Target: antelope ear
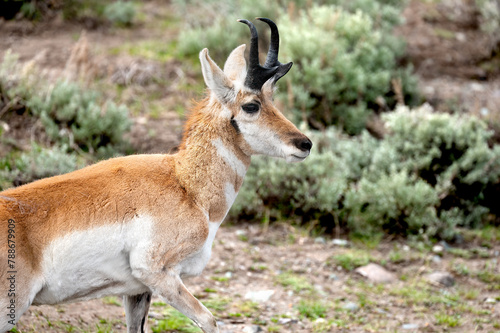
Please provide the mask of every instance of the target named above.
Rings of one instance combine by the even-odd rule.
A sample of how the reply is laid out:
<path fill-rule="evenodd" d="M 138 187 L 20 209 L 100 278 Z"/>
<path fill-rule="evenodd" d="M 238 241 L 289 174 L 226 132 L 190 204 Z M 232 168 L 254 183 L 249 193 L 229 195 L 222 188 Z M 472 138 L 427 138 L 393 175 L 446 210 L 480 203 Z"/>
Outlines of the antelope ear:
<path fill-rule="evenodd" d="M 246 62 L 244 55 L 245 50 L 247 45 L 243 44 L 233 50 L 226 61 L 224 67 L 224 72 L 230 80 L 235 81 L 244 82 L 247 73 Z"/>
<path fill-rule="evenodd" d="M 231 81 L 210 57 L 207 47 L 200 52 L 200 59 L 202 67 L 202 71 L 205 82 L 207 86 L 215 95 L 221 102 L 226 103 L 234 100 L 235 96 L 235 92 Z"/>

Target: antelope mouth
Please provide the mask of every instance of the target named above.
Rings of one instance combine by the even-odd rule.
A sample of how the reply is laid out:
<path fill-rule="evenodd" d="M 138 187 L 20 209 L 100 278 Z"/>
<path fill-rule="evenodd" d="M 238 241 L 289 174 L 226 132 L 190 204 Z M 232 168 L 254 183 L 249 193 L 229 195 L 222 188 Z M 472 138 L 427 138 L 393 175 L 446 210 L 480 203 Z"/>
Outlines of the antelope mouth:
<path fill-rule="evenodd" d="M 304 160 L 306 160 L 304 159 L 310 155 L 309 151 L 308 151 L 303 154 L 304 155 L 291 154 L 287 160 L 289 162 L 300 162 Z"/>

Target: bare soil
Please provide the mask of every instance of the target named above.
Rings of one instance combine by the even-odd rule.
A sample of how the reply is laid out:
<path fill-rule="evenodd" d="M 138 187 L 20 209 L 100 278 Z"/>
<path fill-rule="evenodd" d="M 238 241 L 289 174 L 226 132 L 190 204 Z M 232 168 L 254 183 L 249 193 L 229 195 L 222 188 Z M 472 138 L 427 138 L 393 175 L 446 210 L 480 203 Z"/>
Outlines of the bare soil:
<path fill-rule="evenodd" d="M 499 267 L 497 262 L 500 246 L 484 250 L 482 257 L 464 259 L 445 251 L 439 255 L 427 250 L 421 251 L 412 246 L 406 248 L 403 242 L 380 243 L 375 251 L 360 247 L 339 247 L 327 239 L 310 237 L 302 230 L 283 224 L 274 226 L 266 231 L 260 226 L 250 225 L 228 226 L 218 231 L 211 260 L 202 276 L 185 280 L 188 289 L 210 308 L 216 316 L 222 332 L 241 332 L 247 327 L 258 325 L 264 331 L 295 332 L 407 332 L 471 332 L 475 331 L 494 332 L 498 329 L 498 318 L 500 311 L 499 295 L 493 284 L 484 282 L 474 275 L 493 263 L 497 267 L 490 267 L 497 275 Z M 23 332 L 69 332 L 68 327 L 94 332 L 97 324 L 115 332 L 126 332 L 124 312 L 118 302 L 106 299 L 56 306 L 32 306 L 17 326 Z M 370 261 L 384 264 L 387 269 L 396 275 L 397 280 L 388 284 L 375 284 L 366 280 L 354 271 L 343 268 L 336 256 L 350 254 L 357 258 L 368 255 Z M 452 287 L 428 284 L 425 280 L 426 274 L 437 271 L 451 271 L 457 283 Z M 308 318 L 299 312 L 299 306 L 306 299 L 327 306 L 323 319 Z M 155 327 L 162 318 L 168 318 L 166 305 L 156 305 L 160 300 L 155 296 L 151 310 L 150 327 Z M 268 301 L 253 303 L 245 298 L 247 292 L 269 291 L 275 291 Z M 457 328 L 438 323 L 436 317 L 438 313 L 458 318 Z M 217 301 L 224 303 L 222 309 L 209 306 Z M 456 267 L 467 267 L 469 271 L 466 275 Z M 325 330 L 319 329 L 324 322 L 331 323 Z M 402 325 L 415 325 L 413 329 L 405 330 Z M 289 283 L 283 276 L 296 278 Z M 356 309 L 349 309 L 350 304 L 355 304 Z M 395 252 L 401 255 L 396 261 Z M 182 329 L 168 332 L 182 332 Z"/>

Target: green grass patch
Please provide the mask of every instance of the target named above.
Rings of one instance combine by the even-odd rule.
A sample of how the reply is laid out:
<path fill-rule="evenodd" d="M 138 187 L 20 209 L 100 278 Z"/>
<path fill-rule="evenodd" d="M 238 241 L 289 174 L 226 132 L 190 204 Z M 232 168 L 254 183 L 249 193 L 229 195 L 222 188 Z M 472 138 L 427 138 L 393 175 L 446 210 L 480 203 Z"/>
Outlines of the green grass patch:
<path fill-rule="evenodd" d="M 276 281 L 284 287 L 292 290 L 297 293 L 305 291 L 312 292 L 314 289 L 311 283 L 305 277 L 294 274 L 289 272 L 283 273 L 276 276 Z"/>
<path fill-rule="evenodd" d="M 471 251 L 467 250 L 468 249 L 454 248 L 450 248 L 449 250 L 448 248 L 448 253 L 449 253 L 457 257 L 462 257 L 460 258 L 468 259 L 472 258 L 473 255 L 472 255 Z"/>
<path fill-rule="evenodd" d="M 153 333 L 159 333 L 174 331 L 189 333 L 195 333 L 202 332 L 191 320 L 177 310 L 173 308 L 169 307 L 164 313 L 167 318 L 160 320 L 156 320 L 154 324 L 151 328 Z"/>
<path fill-rule="evenodd" d="M 300 314 L 301 315 L 310 319 L 325 318 L 326 314 L 328 310 L 328 306 L 323 303 L 322 301 L 318 300 L 301 300 L 297 306 L 297 309 Z"/>
<path fill-rule="evenodd" d="M 216 313 L 222 312 L 226 310 L 230 302 L 230 298 L 220 297 L 216 295 L 212 295 L 212 297 L 202 302 L 211 312 Z"/>
<path fill-rule="evenodd" d="M 225 282 L 229 281 L 229 278 L 227 277 L 216 276 L 212 276 L 211 279 L 215 281 L 221 282 Z"/>
<path fill-rule="evenodd" d="M 256 317 L 260 311 L 259 306 L 259 304 L 255 302 L 247 300 L 239 303 L 234 306 L 237 310 L 236 314 L 237 313 L 241 314 L 241 315 L 249 318 L 254 317 Z"/>
<path fill-rule="evenodd" d="M 460 326 L 461 324 L 460 316 L 458 315 L 450 315 L 443 313 L 439 313 L 435 315 L 436 323 L 437 325 L 446 326 L 451 328 Z"/>
<path fill-rule="evenodd" d="M 367 252 L 360 250 L 352 250 L 341 254 L 337 254 L 329 258 L 330 263 L 335 264 L 343 268 L 348 271 L 351 271 L 358 267 L 366 265 L 372 261 L 371 256 Z"/>
<path fill-rule="evenodd" d="M 132 56 L 141 58 L 151 60 L 162 62 L 166 62 L 175 59 L 177 43 L 176 41 L 171 41 L 167 42 L 158 40 L 146 40 L 141 42 L 135 43 L 125 43 L 117 47 L 111 48 L 109 52 L 111 55 L 115 55 L 126 54 Z"/>

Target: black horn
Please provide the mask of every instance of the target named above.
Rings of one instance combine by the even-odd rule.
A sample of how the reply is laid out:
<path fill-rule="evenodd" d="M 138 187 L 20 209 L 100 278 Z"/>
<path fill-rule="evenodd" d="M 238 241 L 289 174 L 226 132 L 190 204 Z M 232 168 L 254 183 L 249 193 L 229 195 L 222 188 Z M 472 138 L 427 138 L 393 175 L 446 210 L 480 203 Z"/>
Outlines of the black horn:
<path fill-rule="evenodd" d="M 270 45 L 265 64 L 261 66 L 259 61 L 258 42 L 258 34 L 254 24 L 247 20 L 237 20 L 240 22 L 245 24 L 250 28 L 251 34 L 251 40 L 249 54 L 249 65 L 245 82 L 245 85 L 250 88 L 256 90 L 260 90 L 265 82 L 272 77 L 274 77 L 273 82 L 274 83 L 287 73 L 291 67 L 293 63 L 282 64 L 278 61 L 279 41 L 279 33 L 276 25 L 272 20 L 265 18 L 256 18 L 268 24 L 271 30 L 271 36 Z"/>

